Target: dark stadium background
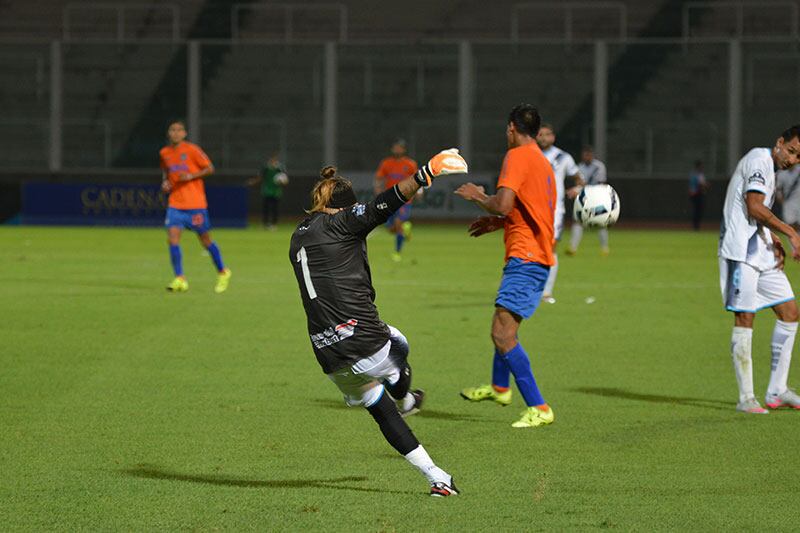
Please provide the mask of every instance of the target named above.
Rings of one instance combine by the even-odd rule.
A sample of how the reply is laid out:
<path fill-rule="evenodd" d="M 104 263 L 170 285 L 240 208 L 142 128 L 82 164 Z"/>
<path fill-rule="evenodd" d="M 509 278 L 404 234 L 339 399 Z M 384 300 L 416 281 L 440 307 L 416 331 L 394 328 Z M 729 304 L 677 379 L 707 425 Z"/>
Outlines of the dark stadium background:
<path fill-rule="evenodd" d="M 0 219 L 18 223 L 25 183 L 153 185 L 159 181 L 157 153 L 169 118 L 186 117 L 191 137 L 207 150 L 219 170 L 208 182 L 212 185 L 242 185 L 273 149 L 282 152 L 292 178 L 282 208 L 285 217 L 299 216 L 320 165 L 334 162 L 345 172 L 372 172 L 394 137 L 407 138 L 412 156 L 421 159 L 451 144 L 462 149 L 475 172 L 489 178 L 498 170 L 504 148 L 503 129 L 506 111 L 521 100 L 535 104 L 558 131 L 557 144 L 577 157 L 581 144 L 592 143 L 608 166 L 610 181 L 623 197 L 623 221 L 683 222 L 688 216 L 687 179 L 694 160 L 703 159 L 712 185 L 705 220 L 718 221 L 724 184 L 735 161 L 751 146 L 768 146 L 798 115 L 798 5 L 795 1 L 691 2 L 670 0 L 589 2 L 412 0 L 397 3 L 362 0 L 284 2 L 171 0 L 160 2 L 4 1 L 0 2 Z M 248 190 L 251 215 L 258 209 L 258 190 Z"/>

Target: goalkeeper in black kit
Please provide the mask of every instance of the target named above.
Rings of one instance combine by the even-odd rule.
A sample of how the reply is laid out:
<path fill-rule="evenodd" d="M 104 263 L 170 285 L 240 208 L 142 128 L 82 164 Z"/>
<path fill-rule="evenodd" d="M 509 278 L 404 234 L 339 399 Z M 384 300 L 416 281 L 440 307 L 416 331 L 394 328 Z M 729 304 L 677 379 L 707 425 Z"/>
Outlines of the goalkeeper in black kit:
<path fill-rule="evenodd" d="M 290 257 L 299 286 L 313 349 L 322 370 L 339 387 L 348 406 L 364 406 L 375 420 L 387 441 L 428 479 L 431 496 L 445 497 L 458 494 L 452 476 L 437 466 L 406 424 L 404 417 L 419 410 L 423 397 L 422 391 L 411 391 L 411 369 L 407 362 L 408 344 L 402 333 L 381 321 L 374 303 L 375 297 L 367 254 L 366 238 L 371 231 L 384 223 L 422 187 L 428 187 L 438 175 L 467 173 L 467 164 L 455 148 L 439 153 L 413 175 L 380 194 L 368 204 L 358 204 L 350 181 L 336 174 L 336 167 L 324 167 L 312 193 L 312 205 L 307 218 L 300 223 L 291 238 Z"/>

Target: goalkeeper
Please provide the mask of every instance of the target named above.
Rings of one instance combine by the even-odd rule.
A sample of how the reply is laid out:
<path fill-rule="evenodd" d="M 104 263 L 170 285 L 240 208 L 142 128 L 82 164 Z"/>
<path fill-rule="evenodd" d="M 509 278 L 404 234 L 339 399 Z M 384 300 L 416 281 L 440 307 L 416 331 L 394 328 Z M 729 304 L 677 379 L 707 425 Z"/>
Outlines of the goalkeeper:
<path fill-rule="evenodd" d="M 423 391 L 411 391 L 411 369 L 407 362 L 408 344 L 400 332 L 381 321 L 374 303 L 375 295 L 368 262 L 366 239 L 371 230 L 383 224 L 421 188 L 429 186 L 435 177 L 445 174 L 467 173 L 467 164 L 454 148 L 439 153 L 413 175 L 401 181 L 366 204 L 358 204 L 351 183 L 337 174 L 335 167 L 325 167 L 312 191 L 312 205 L 307 218 L 300 223 L 291 238 L 290 255 L 307 318 L 308 331 L 315 355 L 322 369 L 343 393 L 347 406 L 364 406 L 376 422 L 388 442 L 428 479 L 431 496 L 447 496 L 459 494 L 451 476 L 435 464 L 402 418 L 421 408 Z"/>

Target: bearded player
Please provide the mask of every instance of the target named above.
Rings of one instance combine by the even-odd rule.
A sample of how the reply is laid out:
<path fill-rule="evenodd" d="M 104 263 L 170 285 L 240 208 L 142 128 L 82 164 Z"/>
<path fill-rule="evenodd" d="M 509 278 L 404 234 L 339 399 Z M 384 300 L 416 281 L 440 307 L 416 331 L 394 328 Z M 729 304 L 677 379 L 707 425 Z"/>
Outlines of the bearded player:
<path fill-rule="evenodd" d="M 520 419 L 511 425 L 516 428 L 527 428 L 548 425 L 554 421 L 553 411 L 544 400 L 533 375 L 528 355 L 518 339 L 518 331 L 522 320 L 531 317 L 540 303 L 549 272 L 555 261 L 553 254 L 554 229 L 557 195 L 554 170 L 534 140 L 540 127 L 540 117 L 536 108 L 526 104 L 514 107 L 509 115 L 506 133 L 508 148 L 494 195 L 488 196 L 481 187 L 468 182 L 456 190 L 456 194 L 475 203 L 491 215 L 480 218 L 470 228 L 470 234 L 475 237 L 500 229 L 504 229 L 505 262 L 502 279 L 495 303 L 495 310 L 491 330 L 491 337 L 495 347 L 493 363 L 492 384 L 464 389 L 461 393 L 462 397 L 473 402 L 492 400 L 504 406 L 511 404 L 510 374 L 514 375 L 517 386 L 527 406 Z"/>
<path fill-rule="evenodd" d="M 798 309 L 793 291 L 784 270 L 785 251 L 777 233 L 785 235 L 791 244 L 793 260 L 800 261 L 800 237 L 795 229 L 775 216 L 771 210 L 776 190 L 775 171 L 781 169 L 787 169 L 800 162 L 800 124 L 784 131 L 772 148 L 753 148 L 740 160 L 728 185 L 724 207 L 719 249 L 720 282 L 725 309 L 734 313 L 734 324 L 731 343 L 732 359 L 739 389 L 738 411 L 754 414 L 768 414 L 754 396 L 751 348 L 754 318 L 757 311 L 771 307 L 777 318 L 771 340 L 772 358 L 771 373 L 765 401 L 769 409 L 787 408 L 800 409 L 800 397 L 786 385 L 798 323 Z"/>
<path fill-rule="evenodd" d="M 186 292 L 189 286 L 183 271 L 180 243 L 182 231 L 186 229 L 194 231 L 205 249 L 209 252 L 218 274 L 214 292 L 221 293 L 227 289 L 232 272 L 225 268 L 219 248 L 211 237 L 205 190 L 203 179 L 214 172 L 214 167 L 210 159 L 200 147 L 185 140 L 187 135 L 186 127 L 183 121 L 173 121 L 168 128 L 169 144 L 160 150 L 160 161 L 162 172 L 162 191 L 169 193 L 168 205 L 165 222 L 167 230 L 171 261 L 175 276 L 172 282 L 167 286 L 167 290 L 173 292 Z"/>
<path fill-rule="evenodd" d="M 560 239 L 563 228 L 565 212 L 565 197 L 574 198 L 583 184 L 579 169 L 571 155 L 554 145 L 556 138 L 554 128 L 551 124 L 543 123 L 536 137 L 536 142 L 544 155 L 553 167 L 557 191 L 554 220 L 554 226 L 555 240 L 553 246 L 554 264 L 550 270 L 544 290 L 543 300 L 547 303 L 554 304 L 556 301 L 554 297 L 554 289 L 557 277 L 558 267 L 558 256 L 556 252 L 556 245 Z M 566 182 L 568 178 L 574 181 L 570 189 L 566 191 Z"/>
<path fill-rule="evenodd" d="M 433 178 L 444 174 L 467 173 L 467 165 L 456 150 L 447 150 L 437 155 L 412 176 L 402 180 L 367 204 L 358 204 L 351 183 L 337 174 L 335 167 L 325 167 L 312 193 L 312 207 L 307 218 L 299 224 L 291 238 L 290 255 L 307 318 L 308 331 L 315 355 L 322 369 L 341 391 L 348 406 L 363 406 L 375 420 L 387 441 L 428 479 L 431 496 L 449 496 L 459 494 L 451 476 L 436 465 L 408 427 L 403 417 L 419 408 L 423 398 L 422 391 L 411 392 L 411 369 L 407 362 L 408 344 L 400 332 L 381 321 L 374 303 L 376 294 L 371 279 L 366 240 L 371 231 L 388 220 L 422 187 L 430 186 Z"/>
<path fill-rule="evenodd" d="M 382 160 L 376 172 L 375 179 L 375 190 L 376 194 L 389 189 L 401 181 L 415 174 L 418 169 L 417 163 L 407 155 L 407 145 L 403 139 L 397 139 L 391 146 L 391 154 Z M 385 226 L 395 235 L 395 250 L 392 255 L 392 260 L 398 262 L 402 260 L 401 252 L 405 241 L 410 238 L 412 229 L 411 216 L 411 199 L 388 219 Z"/>

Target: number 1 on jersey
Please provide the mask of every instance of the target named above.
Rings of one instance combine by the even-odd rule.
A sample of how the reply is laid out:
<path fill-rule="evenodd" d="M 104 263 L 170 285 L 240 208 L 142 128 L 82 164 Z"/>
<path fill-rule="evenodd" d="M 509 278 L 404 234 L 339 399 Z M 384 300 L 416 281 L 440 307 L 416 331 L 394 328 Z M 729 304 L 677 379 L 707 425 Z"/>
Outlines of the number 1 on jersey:
<path fill-rule="evenodd" d="M 309 299 L 313 299 L 317 298 L 317 294 L 313 285 L 308 264 L 308 257 L 304 246 L 297 252 L 297 262 L 301 263 L 301 268 Z"/>

